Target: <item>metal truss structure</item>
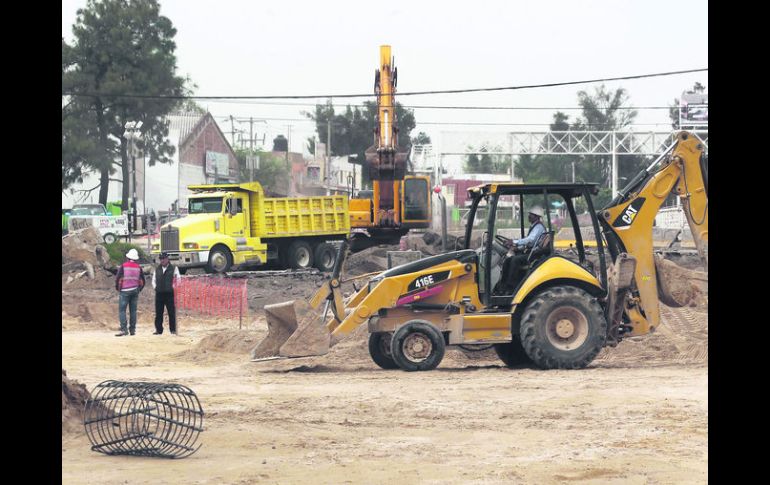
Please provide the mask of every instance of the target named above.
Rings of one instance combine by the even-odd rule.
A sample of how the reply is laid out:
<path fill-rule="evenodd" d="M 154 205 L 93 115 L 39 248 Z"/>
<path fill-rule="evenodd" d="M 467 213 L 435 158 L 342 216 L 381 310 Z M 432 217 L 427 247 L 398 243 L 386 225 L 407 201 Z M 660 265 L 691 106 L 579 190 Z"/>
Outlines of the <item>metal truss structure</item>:
<path fill-rule="evenodd" d="M 438 181 L 442 180 L 440 167 L 444 167 L 444 158 L 449 156 L 488 155 L 562 155 L 609 156 L 612 160 L 612 184 L 613 194 L 617 194 L 617 157 L 625 155 L 638 155 L 645 156 L 658 155 L 666 150 L 675 140 L 677 131 L 548 131 L 526 132 L 479 132 L 460 131 L 456 132 L 441 132 L 438 145 L 416 145 L 412 147 L 411 159 L 415 167 L 426 169 L 433 169 Z M 708 131 L 692 131 L 703 142 L 708 149 Z"/>

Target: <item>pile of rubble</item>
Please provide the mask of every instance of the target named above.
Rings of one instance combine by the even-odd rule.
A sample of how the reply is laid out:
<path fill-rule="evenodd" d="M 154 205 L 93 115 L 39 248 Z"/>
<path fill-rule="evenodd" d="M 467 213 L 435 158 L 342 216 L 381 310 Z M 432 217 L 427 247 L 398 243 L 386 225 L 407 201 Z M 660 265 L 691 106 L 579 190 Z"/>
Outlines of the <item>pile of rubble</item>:
<path fill-rule="evenodd" d="M 75 431 L 83 429 L 83 415 L 86 401 L 91 397 L 85 385 L 78 382 L 67 377 L 66 371 L 62 368 L 62 433 Z"/>
<path fill-rule="evenodd" d="M 96 228 L 91 227 L 69 233 L 62 237 L 62 273 L 72 273 L 77 274 L 72 278 L 79 278 L 87 274 L 92 281 L 95 277 L 95 270 L 101 268 L 110 270 L 115 268 L 106 249 L 101 235 Z"/>

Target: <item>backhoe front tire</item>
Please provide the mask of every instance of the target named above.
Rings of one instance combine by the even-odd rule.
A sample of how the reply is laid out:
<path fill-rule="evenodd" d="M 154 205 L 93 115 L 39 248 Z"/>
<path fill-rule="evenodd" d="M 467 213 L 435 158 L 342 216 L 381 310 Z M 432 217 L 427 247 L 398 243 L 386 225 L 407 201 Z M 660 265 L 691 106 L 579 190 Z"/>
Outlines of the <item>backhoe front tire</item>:
<path fill-rule="evenodd" d="M 391 352 L 394 362 L 402 369 L 408 371 L 422 371 L 435 369 L 440 364 L 445 352 L 445 341 L 441 332 L 429 322 L 424 320 L 411 320 L 396 330 L 391 341 Z"/>
<path fill-rule="evenodd" d="M 104 243 L 108 244 L 112 244 L 116 242 L 117 241 L 117 237 L 113 234 L 112 233 L 108 233 L 103 236 Z"/>
<path fill-rule="evenodd" d="M 594 297 L 582 289 L 572 286 L 557 286 L 548 289 L 537 295 L 525 308 L 521 319 L 520 338 L 524 350 L 534 364 L 543 369 L 573 369 L 584 368 L 593 360 L 606 343 L 607 323 L 602 308 Z"/>
<path fill-rule="evenodd" d="M 526 353 L 523 347 L 518 335 L 514 335 L 512 342 L 493 345 L 498 356 L 508 368 L 510 368 L 533 363 Z"/>
<path fill-rule="evenodd" d="M 392 369 L 396 369 L 399 367 L 392 358 L 391 347 L 392 333 L 386 332 L 370 333 L 368 345 L 370 356 L 375 364 L 377 364 L 380 368 L 388 370 Z"/>

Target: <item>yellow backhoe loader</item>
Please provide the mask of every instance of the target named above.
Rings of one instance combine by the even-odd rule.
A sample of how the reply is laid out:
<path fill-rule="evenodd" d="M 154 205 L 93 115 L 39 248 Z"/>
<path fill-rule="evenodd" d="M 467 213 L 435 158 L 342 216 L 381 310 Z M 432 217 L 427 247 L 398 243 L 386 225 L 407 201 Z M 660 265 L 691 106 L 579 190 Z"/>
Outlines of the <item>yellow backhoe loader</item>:
<path fill-rule="evenodd" d="M 604 346 L 615 346 L 624 338 L 653 332 L 660 323 L 659 298 L 670 304 L 683 303 L 680 295 L 669 294 L 665 276 L 653 253 L 652 230 L 655 215 L 670 193 L 679 196 L 700 255 L 707 265 L 708 221 L 707 174 L 703 141 L 689 132 L 679 132 L 674 143 L 650 167 L 642 171 L 604 208 L 595 212 L 591 196 L 598 193 L 598 185 L 586 183 L 538 184 L 492 183 L 468 189 L 472 199 L 464 240 L 464 249 L 411 262 L 374 275 L 367 284 L 345 302 L 341 289 L 341 270 L 347 243 L 343 243 L 331 279 L 311 298 L 309 306 L 314 309 L 325 303 L 323 317 L 308 308 L 308 304 L 291 302 L 265 306 L 270 334 L 251 354 L 254 359 L 322 355 L 339 340 L 364 323 L 368 323 L 370 355 L 381 368 L 400 368 L 408 371 L 429 370 L 438 366 L 448 345 L 473 346 L 492 345 L 508 367 L 529 361 L 541 368 L 582 368 L 590 363 Z M 499 202 L 508 201 L 515 196 L 523 212 L 535 205 L 547 207 L 555 200 L 565 203 L 575 234 L 575 251 L 555 254 L 550 216 L 546 215 L 546 230 L 528 251 L 521 277 L 512 290 L 498 284 L 510 242 L 495 224 L 512 211 Z M 587 260 L 575 204 L 581 198 L 592 216 L 592 228 L 597 245 L 598 266 Z M 476 217 L 486 217 L 486 227 L 479 249 L 469 249 Z"/>

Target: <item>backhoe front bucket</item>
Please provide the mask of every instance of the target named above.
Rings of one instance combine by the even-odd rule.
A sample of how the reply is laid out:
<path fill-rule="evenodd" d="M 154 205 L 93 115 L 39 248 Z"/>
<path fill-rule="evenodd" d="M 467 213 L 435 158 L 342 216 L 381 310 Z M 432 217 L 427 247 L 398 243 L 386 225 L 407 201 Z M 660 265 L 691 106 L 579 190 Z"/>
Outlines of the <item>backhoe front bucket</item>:
<path fill-rule="evenodd" d="M 251 353 L 252 360 L 258 360 L 282 357 L 286 358 L 295 357 L 319 356 L 328 353 L 330 346 L 330 334 L 323 322 L 320 314 L 311 309 L 307 302 L 299 300 L 264 306 L 268 328 L 268 335 Z"/>

